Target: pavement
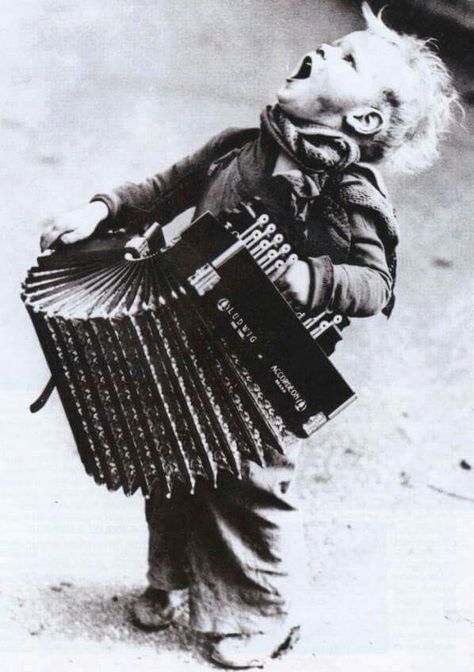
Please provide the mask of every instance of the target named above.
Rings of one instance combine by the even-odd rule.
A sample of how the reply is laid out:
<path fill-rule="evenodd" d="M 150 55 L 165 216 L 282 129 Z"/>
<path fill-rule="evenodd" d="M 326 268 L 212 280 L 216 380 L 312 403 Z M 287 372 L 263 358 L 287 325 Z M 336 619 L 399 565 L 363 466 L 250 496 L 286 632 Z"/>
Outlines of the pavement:
<path fill-rule="evenodd" d="M 0 577 L 0 666 L 5 671 L 95 670 L 207 670 L 201 643 L 187 630 L 185 621 L 161 634 L 142 633 L 129 623 L 129 605 L 143 588 L 146 565 L 146 532 L 141 497 L 128 498 L 95 486 L 83 472 L 60 404 L 55 395 L 41 414 L 31 416 L 26 409 L 49 375 L 19 296 L 19 284 L 36 255 L 42 219 L 85 203 L 93 193 L 126 180 L 135 180 L 160 170 L 228 125 L 254 125 L 290 65 L 316 42 L 330 40 L 362 24 L 354 9 L 339 1 L 262 2 L 209 0 L 199 3 L 165 0 L 105 3 L 95 1 L 21 0 L 2 9 L 0 131 L 3 160 L 0 164 L 2 236 L 2 285 L 0 425 L 2 434 L 2 479 Z M 466 105 L 466 119 L 446 139 L 439 164 L 418 178 L 388 179 L 402 228 L 397 303 L 392 319 L 354 320 L 335 356 L 335 362 L 360 395 L 358 401 L 307 441 L 297 479 L 304 505 L 310 583 L 301 601 L 303 634 L 299 647 L 267 669 L 350 672 L 471 672 L 474 665 L 474 504 L 472 260 L 474 236 L 470 213 L 472 209 L 473 110 Z M 473 85 L 470 73 L 453 65 L 467 101 Z"/>

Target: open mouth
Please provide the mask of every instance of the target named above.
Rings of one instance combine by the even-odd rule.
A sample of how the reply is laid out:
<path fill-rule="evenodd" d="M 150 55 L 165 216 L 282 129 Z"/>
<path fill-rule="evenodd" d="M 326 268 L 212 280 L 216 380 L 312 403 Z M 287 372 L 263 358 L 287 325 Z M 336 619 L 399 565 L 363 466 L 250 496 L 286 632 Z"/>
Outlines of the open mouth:
<path fill-rule="evenodd" d="M 287 78 L 287 81 L 290 81 L 298 79 L 301 80 L 309 78 L 311 74 L 313 64 L 311 56 L 307 54 L 302 60 L 297 70 L 292 75 Z"/>

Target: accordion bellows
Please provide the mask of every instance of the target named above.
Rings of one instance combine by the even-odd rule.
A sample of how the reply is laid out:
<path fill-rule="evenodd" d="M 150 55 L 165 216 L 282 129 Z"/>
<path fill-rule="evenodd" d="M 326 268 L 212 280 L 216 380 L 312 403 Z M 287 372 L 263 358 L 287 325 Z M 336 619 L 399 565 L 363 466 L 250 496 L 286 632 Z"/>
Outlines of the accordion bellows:
<path fill-rule="evenodd" d="M 169 495 L 177 481 L 184 482 L 193 490 L 196 478 L 203 477 L 215 483 L 220 469 L 240 475 L 242 459 L 250 459 L 265 465 L 266 446 L 282 450 L 295 439 L 272 402 L 236 352 L 215 338 L 199 311 L 189 286 L 176 278 L 160 260 L 160 251 L 156 250 L 148 255 L 124 258 L 123 254 L 69 255 L 58 251 L 30 271 L 24 284 L 22 297 L 31 316 L 71 426 L 81 459 L 87 472 L 100 484 L 132 494 L 139 488 L 146 496 L 157 483 Z"/>

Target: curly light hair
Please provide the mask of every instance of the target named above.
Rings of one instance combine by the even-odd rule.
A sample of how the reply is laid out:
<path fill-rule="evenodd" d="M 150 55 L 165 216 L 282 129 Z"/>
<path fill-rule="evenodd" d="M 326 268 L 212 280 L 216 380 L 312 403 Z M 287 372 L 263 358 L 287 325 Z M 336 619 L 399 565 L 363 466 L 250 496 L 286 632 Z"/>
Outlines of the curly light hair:
<path fill-rule="evenodd" d="M 398 33 L 386 25 L 381 18 L 382 9 L 376 16 L 367 3 L 363 1 L 362 12 L 369 32 L 389 42 L 399 48 L 413 75 L 412 81 L 401 91 L 384 91 L 385 104 L 390 107 L 390 124 L 386 132 L 375 141 L 379 155 L 383 155 L 388 168 L 394 172 L 405 173 L 416 173 L 430 166 L 438 156 L 439 139 L 449 130 L 456 108 L 462 110 L 458 94 L 453 84 L 450 72 L 434 48 L 433 39 L 425 40 L 412 35 Z"/>

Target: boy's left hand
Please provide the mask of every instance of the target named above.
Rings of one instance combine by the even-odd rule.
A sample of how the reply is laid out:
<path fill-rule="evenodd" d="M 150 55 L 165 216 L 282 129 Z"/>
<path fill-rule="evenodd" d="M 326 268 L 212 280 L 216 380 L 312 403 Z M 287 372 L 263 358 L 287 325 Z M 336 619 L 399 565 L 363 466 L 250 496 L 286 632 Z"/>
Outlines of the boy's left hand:
<path fill-rule="evenodd" d="M 276 285 L 288 300 L 295 301 L 302 306 L 306 306 L 309 300 L 310 284 L 310 272 L 308 263 L 301 260 L 297 260 L 288 268 L 277 279 L 273 278 Z"/>

